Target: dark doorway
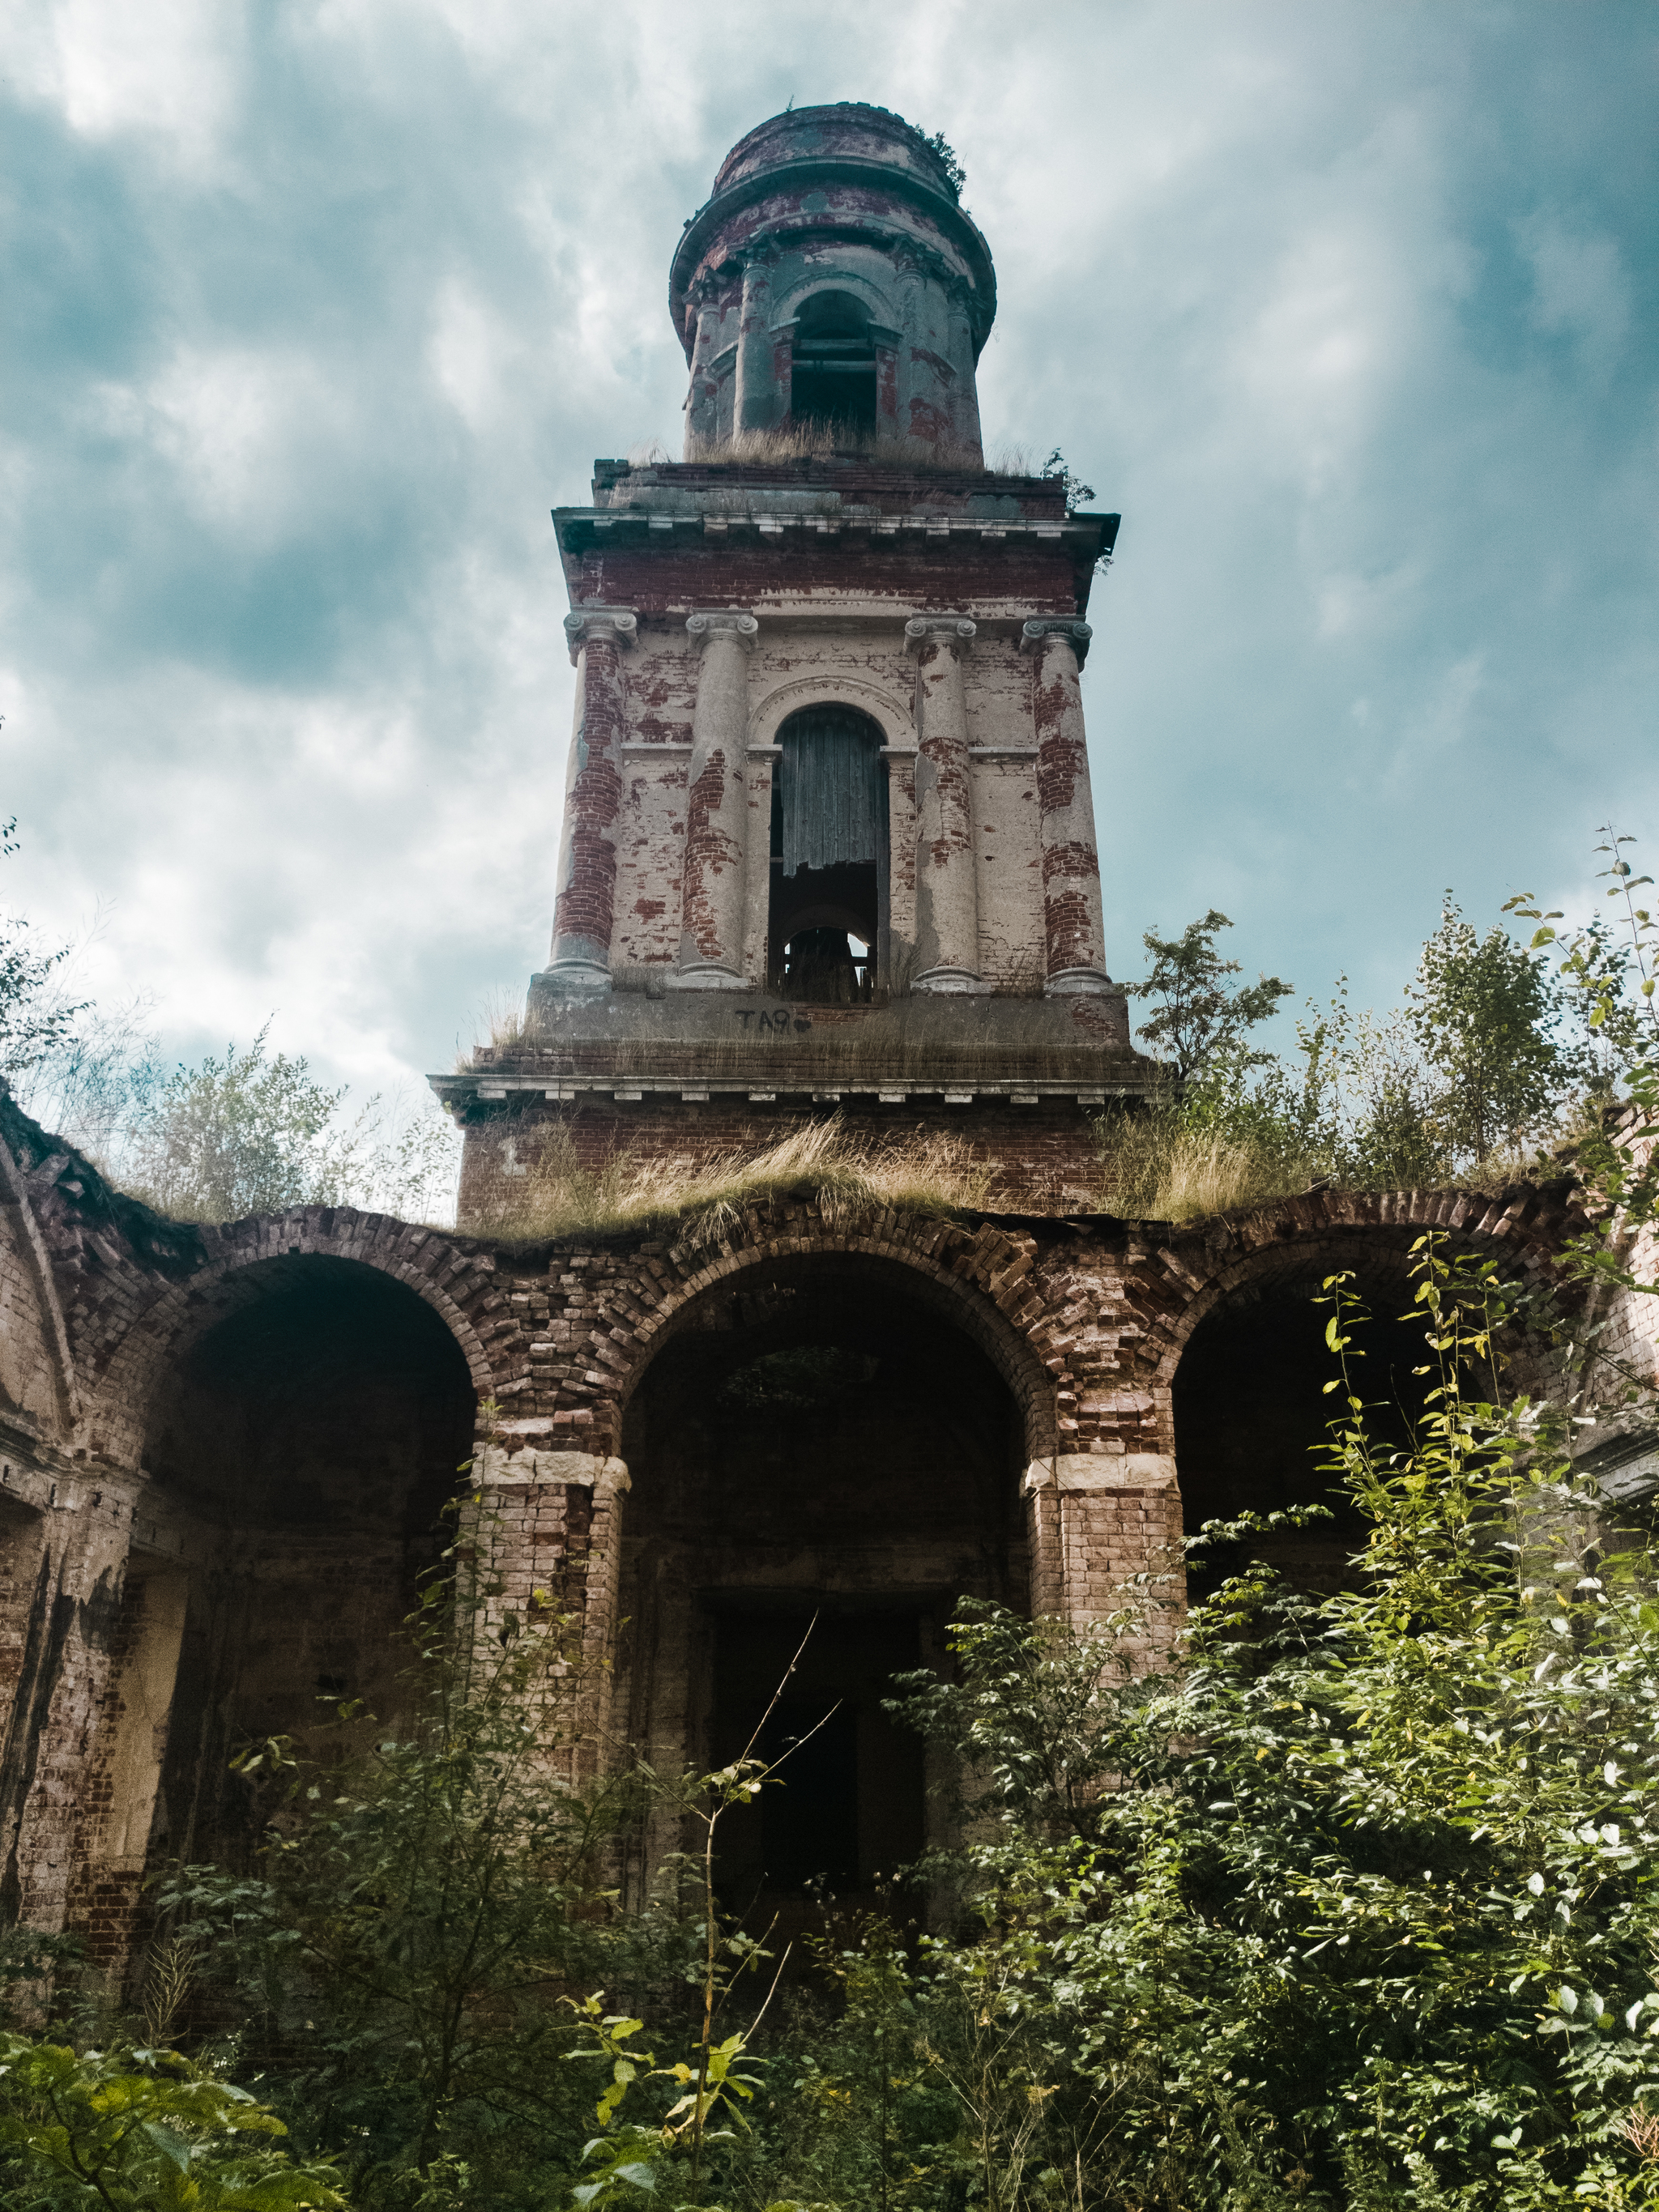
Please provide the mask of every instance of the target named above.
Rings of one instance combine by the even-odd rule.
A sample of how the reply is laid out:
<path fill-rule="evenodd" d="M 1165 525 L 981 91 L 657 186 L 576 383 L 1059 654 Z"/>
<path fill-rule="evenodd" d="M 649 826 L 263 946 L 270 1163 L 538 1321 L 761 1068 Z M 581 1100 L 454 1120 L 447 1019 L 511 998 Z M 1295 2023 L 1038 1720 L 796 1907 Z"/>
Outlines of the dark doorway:
<path fill-rule="evenodd" d="M 854 444 L 865 444 L 874 435 L 877 422 L 876 362 L 867 311 L 851 294 L 830 290 L 812 295 L 799 309 L 793 345 L 791 414 L 796 426 L 823 425 Z"/>
<path fill-rule="evenodd" d="M 817 1622 L 801 1607 L 740 1609 L 714 1598 L 715 1662 L 711 1741 L 718 1765 L 737 1759 L 759 1729 L 755 1755 L 779 1764 L 777 1782 L 766 1786 L 754 1808 L 727 1816 L 721 1832 L 720 1881 L 738 1910 L 756 1897 L 866 1892 L 921 1855 L 924 1842 L 923 1745 L 882 1710 L 895 1676 L 921 1663 L 920 1622 L 915 1612 L 821 1611 Z M 800 1659 L 769 1718 L 762 1718 L 799 1650 Z"/>
<path fill-rule="evenodd" d="M 819 1622 L 763 1741 L 769 1757 L 836 1711 L 785 1765 L 785 1780 L 752 1814 L 727 1818 L 721 1878 L 736 1906 L 763 1894 L 781 1903 L 820 1879 L 847 1904 L 875 1903 L 875 1879 L 920 1855 L 925 1830 L 921 1744 L 882 1711 L 895 1673 L 944 1663 L 945 1627 L 964 1595 L 1024 1606 L 1029 1583 L 1018 1478 L 1025 1461 L 1025 1426 L 1018 1401 L 990 1358 L 907 1267 L 863 1255 L 784 1255 L 708 1299 L 657 1354 L 626 1410 L 621 1449 L 630 1472 L 620 1609 L 629 1623 L 617 1668 L 629 1696 L 617 1727 L 660 1771 L 718 1767 L 742 1753 L 816 1611 Z M 656 1863 L 688 1839 L 672 1821 L 640 1838 L 627 1879 L 643 1895 Z"/>
<path fill-rule="evenodd" d="M 1350 1559 L 1364 1541 L 1366 1523 L 1321 1467 L 1336 1407 L 1324 1388 L 1340 1371 L 1324 1336 L 1332 1308 L 1317 1303 L 1323 1268 L 1308 1277 L 1234 1292 L 1199 1322 L 1176 1369 L 1172 1394 L 1176 1457 L 1187 1534 L 1195 1534 L 1206 1521 L 1316 1504 L 1329 1509 L 1331 1519 L 1310 1523 L 1302 1533 L 1255 1541 L 1252 1553 L 1272 1560 L 1304 1587 L 1329 1589 L 1346 1579 Z M 1373 1433 L 1402 1445 L 1423 1410 L 1429 1382 L 1413 1372 L 1428 1358 L 1422 1323 L 1395 1318 L 1409 1294 L 1404 1282 L 1383 1280 L 1373 1285 L 1367 1302 L 1374 1318 L 1353 1333 L 1364 1356 L 1354 1364 L 1359 1394 L 1374 1407 Z M 1190 1577 L 1194 1596 L 1239 1566 L 1237 1555 L 1218 1555 Z"/>

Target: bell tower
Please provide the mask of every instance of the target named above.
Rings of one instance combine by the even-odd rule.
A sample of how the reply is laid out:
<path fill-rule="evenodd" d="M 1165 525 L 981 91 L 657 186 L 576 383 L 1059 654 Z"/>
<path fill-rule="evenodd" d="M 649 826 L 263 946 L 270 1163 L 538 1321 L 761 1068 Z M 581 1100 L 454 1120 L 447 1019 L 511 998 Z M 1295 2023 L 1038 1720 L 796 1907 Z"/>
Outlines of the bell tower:
<path fill-rule="evenodd" d="M 1118 516 L 1067 512 L 1064 481 L 986 470 L 975 369 L 996 311 L 992 258 L 935 147 L 888 111 L 848 103 L 775 116 L 733 148 L 673 256 L 669 309 L 690 366 L 683 462 L 596 462 L 590 504 L 553 512 L 569 605 L 563 628 L 578 679 L 548 967 L 532 979 L 523 1032 L 433 1085 L 467 1127 L 460 1225 L 506 1219 L 551 1131 L 592 1165 L 621 1152 L 695 1157 L 775 1140 L 803 1116 L 836 1109 L 868 1134 L 947 1128 L 998 1165 L 1000 1205 L 1055 1212 L 1097 1204 L 1088 1109 L 1148 1088 L 1150 1065 L 1131 1049 L 1124 997 L 1108 975 L 1082 696 L 1091 587 L 1112 552 Z"/>
<path fill-rule="evenodd" d="M 750 434 L 815 425 L 832 441 L 874 449 L 896 466 L 904 457 L 983 468 L 975 368 L 995 316 L 995 278 L 987 242 L 961 207 L 943 156 L 893 114 L 863 106 L 846 105 L 787 112 L 758 126 L 732 150 L 716 177 L 711 198 L 687 225 L 670 273 L 670 310 L 691 369 L 685 436 L 686 461 L 726 457 Z"/>

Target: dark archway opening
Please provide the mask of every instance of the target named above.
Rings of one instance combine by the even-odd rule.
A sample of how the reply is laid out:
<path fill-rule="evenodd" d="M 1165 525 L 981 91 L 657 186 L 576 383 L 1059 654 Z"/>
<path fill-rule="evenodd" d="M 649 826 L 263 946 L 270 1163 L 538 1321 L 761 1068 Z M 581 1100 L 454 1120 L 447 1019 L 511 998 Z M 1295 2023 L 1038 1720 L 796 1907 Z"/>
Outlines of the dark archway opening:
<path fill-rule="evenodd" d="M 879 1879 L 917 1857 L 926 1841 L 923 1744 L 882 1711 L 896 1674 L 941 1661 L 945 1624 L 967 1593 L 1024 1605 L 1027 1576 L 1018 1474 L 1024 1462 L 1024 1423 L 1012 1394 L 988 1355 L 890 1263 L 828 1255 L 782 1262 L 741 1291 L 709 1302 L 655 1358 L 629 1407 L 622 1445 L 632 1480 L 623 1585 L 630 1703 L 625 1729 L 655 1765 L 725 1765 L 748 1742 L 816 1611 L 819 1620 L 762 1741 L 769 1755 L 805 1738 L 757 1809 L 726 1816 L 720 1857 L 722 1890 L 733 1910 L 781 1915 L 785 1929 L 807 1926 L 809 1892 L 823 1884 L 846 1904 L 875 1901 Z M 635 1879 L 682 1838 L 662 1832 L 641 1841 Z"/>
<path fill-rule="evenodd" d="M 191 1546 L 215 1564 L 191 1581 L 168 1732 L 157 1844 L 169 1854 L 235 1858 L 253 1841 L 266 1808 L 225 1770 L 238 1743 L 283 1734 L 305 1741 L 349 1697 L 385 1721 L 398 1711 L 409 1654 L 398 1631 L 416 1600 L 421 1572 L 436 1563 L 447 1540 L 443 1513 L 471 1446 L 477 1400 L 464 1354 L 439 1316 L 412 1291 L 368 1266 L 319 1255 L 293 1255 L 248 1271 L 231 1286 L 243 1303 L 199 1339 L 165 1379 L 153 1406 L 144 1457 L 161 1510 L 194 1532 Z"/>
<path fill-rule="evenodd" d="M 1336 1407 L 1324 1388 L 1340 1371 L 1324 1336 L 1332 1308 L 1316 1303 L 1324 1267 L 1306 1275 L 1232 1291 L 1197 1325 L 1176 1368 L 1172 1394 L 1176 1460 L 1187 1534 L 1196 1534 L 1206 1521 L 1319 1504 L 1332 1514 L 1297 1534 L 1255 1540 L 1249 1548 L 1307 1589 L 1334 1589 L 1349 1577 L 1349 1562 L 1365 1540 L 1364 1520 L 1321 1468 Z M 1403 1446 L 1424 1410 L 1430 1381 L 1413 1373 L 1429 1358 L 1421 1322 L 1397 1318 L 1410 1294 L 1404 1279 L 1385 1277 L 1359 1287 L 1373 1318 L 1353 1333 L 1364 1356 L 1354 1364 L 1360 1395 L 1371 1405 L 1373 1434 Z M 1189 1577 L 1193 1596 L 1202 1596 L 1241 1565 L 1242 1552 L 1219 1547 Z"/>
<path fill-rule="evenodd" d="M 871 1892 L 887 1875 L 919 1858 L 925 1845 L 925 1782 L 921 1741 L 885 1711 L 895 1676 L 921 1667 L 921 1623 L 912 1604 L 875 1609 L 845 1599 L 812 1611 L 799 1604 L 714 1593 L 706 1601 L 714 1626 L 713 1758 L 720 1765 L 740 1757 L 750 1742 L 779 1774 L 751 1810 L 727 1820 L 722 1833 L 718 1875 L 723 1892 L 739 1911 L 763 1894 L 798 1897 L 814 1891 L 840 1898 Z M 772 1703 L 787 1674 L 789 1686 Z"/>
<path fill-rule="evenodd" d="M 871 718 L 848 708 L 825 706 L 800 710 L 781 725 L 773 793 L 769 963 L 772 987 L 785 996 L 810 1002 L 852 1004 L 871 1000 L 884 972 L 887 925 L 888 808 L 881 729 Z"/>
<path fill-rule="evenodd" d="M 796 426 L 822 425 L 856 445 L 872 439 L 877 427 L 877 365 L 867 309 L 849 293 L 827 290 L 812 295 L 799 308 L 793 342 L 791 416 Z"/>

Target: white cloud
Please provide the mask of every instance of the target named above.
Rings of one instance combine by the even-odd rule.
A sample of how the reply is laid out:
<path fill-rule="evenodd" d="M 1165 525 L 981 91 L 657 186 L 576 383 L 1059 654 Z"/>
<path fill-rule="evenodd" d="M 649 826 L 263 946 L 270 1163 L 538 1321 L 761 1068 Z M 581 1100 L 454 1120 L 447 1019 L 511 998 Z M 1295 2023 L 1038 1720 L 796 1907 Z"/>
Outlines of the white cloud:
<path fill-rule="evenodd" d="M 53 100 L 75 131 L 94 140 L 131 133 L 153 140 L 181 167 L 199 172 L 211 163 L 235 117 L 239 99 L 242 8 L 234 0 L 61 0 L 43 9 L 21 6 L 15 12 L 19 37 L 8 46 L 31 92 Z"/>
<path fill-rule="evenodd" d="M 1126 522 L 1087 676 L 1114 964 L 1132 972 L 1141 928 L 1221 903 L 1239 918 L 1239 957 L 1314 984 L 1371 956 L 1390 996 L 1449 880 L 1480 911 L 1510 867 L 1566 877 L 1584 817 L 1651 807 L 1652 402 L 1613 409 L 1606 368 L 1652 358 L 1639 284 L 1638 115 L 1574 16 L 1152 0 L 1053 0 L 1037 36 L 1017 35 L 1002 0 L 859 0 L 824 15 L 734 0 L 714 25 L 663 0 L 586 12 L 495 0 L 342 0 L 268 11 L 64 5 L 28 10 L 8 58 L 27 105 L 31 227 L 10 312 L 33 346 L 4 466 L 14 558 L 0 813 L 20 812 L 26 842 L 0 889 L 64 932 L 112 901 L 94 962 L 100 994 L 149 984 L 179 1050 L 247 1039 L 276 1006 L 279 1043 L 369 1089 L 444 1063 L 471 1007 L 544 959 L 571 691 L 548 507 L 581 496 L 592 455 L 678 438 L 684 368 L 665 307 L 667 259 L 731 142 L 789 99 L 872 98 L 953 140 L 998 264 L 1002 313 L 981 375 L 989 439 L 1062 447 Z"/>
<path fill-rule="evenodd" d="M 1539 211 L 1516 223 L 1515 233 L 1531 264 L 1533 285 L 1530 319 L 1534 329 L 1550 335 L 1565 335 L 1577 340 L 1587 358 L 1599 367 L 1607 365 L 1621 350 L 1630 326 L 1632 309 L 1629 283 L 1617 242 L 1607 234 L 1571 228 L 1552 211 Z"/>

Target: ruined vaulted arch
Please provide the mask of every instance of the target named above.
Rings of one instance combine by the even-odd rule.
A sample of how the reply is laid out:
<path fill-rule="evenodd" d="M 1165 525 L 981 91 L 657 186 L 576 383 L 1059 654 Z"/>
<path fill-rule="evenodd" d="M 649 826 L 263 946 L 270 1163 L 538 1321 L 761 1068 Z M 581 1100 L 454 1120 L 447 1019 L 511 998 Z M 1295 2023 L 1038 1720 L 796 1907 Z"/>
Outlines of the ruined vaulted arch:
<path fill-rule="evenodd" d="M 617 1395 L 618 1412 L 625 1411 L 657 1355 L 675 1338 L 690 1329 L 716 1304 L 761 1298 L 771 1284 L 792 1289 L 825 1270 L 850 1280 L 860 1276 L 897 1297 L 908 1298 L 966 1336 L 994 1366 L 1021 1411 L 1028 1461 L 1056 1449 L 1054 1382 L 1025 1336 L 1011 1325 L 982 1286 L 927 1252 L 904 1250 L 895 1237 L 884 1238 L 850 1229 L 826 1231 L 821 1241 L 799 1237 L 785 1248 L 769 1243 L 757 1249 L 724 1245 L 698 1273 L 662 1296 L 634 1329 L 634 1354 Z M 1015 1257 L 1012 1246 L 998 1256 L 1005 1267 Z"/>
<path fill-rule="evenodd" d="M 308 1261 L 340 1261 L 398 1285 L 434 1314 L 453 1340 L 477 1396 L 489 1396 L 496 1381 L 473 1315 L 475 1308 L 495 1297 L 493 1261 L 437 1232 L 349 1209 L 309 1207 L 203 1230 L 206 1263 L 191 1273 L 155 1284 L 155 1293 L 108 1359 L 87 1425 L 99 1455 L 131 1468 L 139 1462 L 155 1395 L 166 1378 L 209 1333 L 264 1299 L 285 1293 L 303 1279 Z"/>
<path fill-rule="evenodd" d="M 1517 1273 L 1539 1288 L 1564 1288 L 1556 1257 L 1563 1239 L 1585 1225 L 1565 1188 L 1527 1185 L 1492 1194 L 1450 1190 L 1365 1194 L 1316 1191 L 1173 1230 L 1126 1272 L 1126 1285 L 1151 1322 L 1138 1366 L 1146 1386 L 1168 1390 L 1187 1341 L 1217 1304 L 1241 1287 L 1298 1275 L 1315 1291 L 1323 1276 L 1346 1268 L 1396 1282 L 1408 1292 L 1411 1249 L 1425 1231 L 1440 1231 L 1459 1249 L 1504 1256 Z"/>

